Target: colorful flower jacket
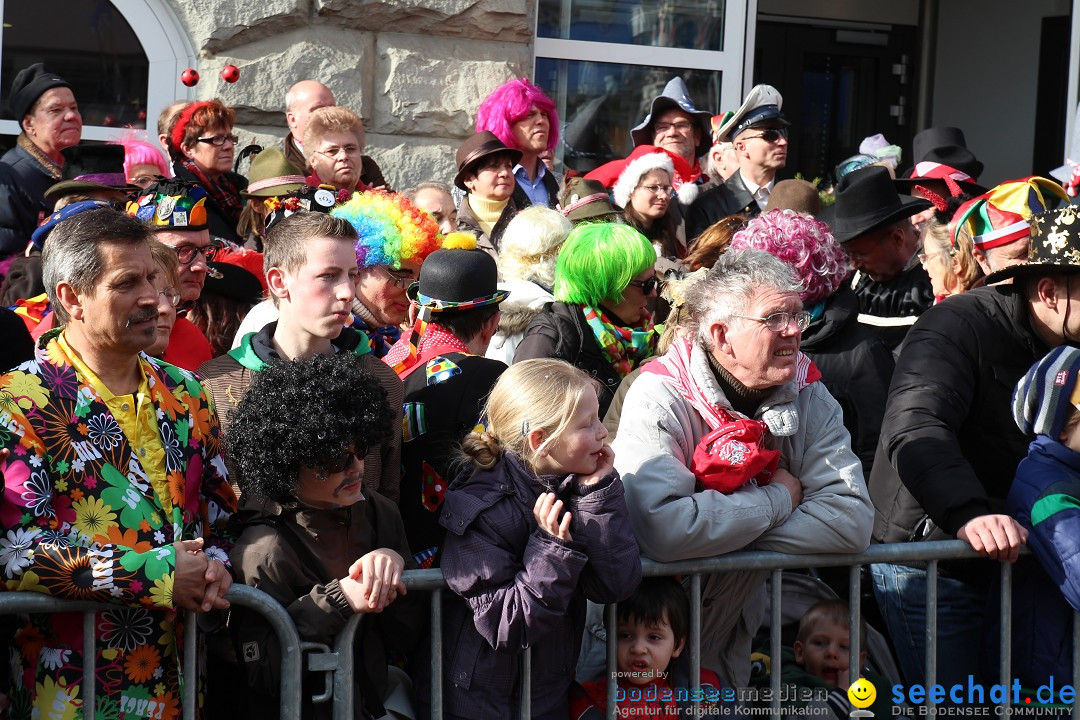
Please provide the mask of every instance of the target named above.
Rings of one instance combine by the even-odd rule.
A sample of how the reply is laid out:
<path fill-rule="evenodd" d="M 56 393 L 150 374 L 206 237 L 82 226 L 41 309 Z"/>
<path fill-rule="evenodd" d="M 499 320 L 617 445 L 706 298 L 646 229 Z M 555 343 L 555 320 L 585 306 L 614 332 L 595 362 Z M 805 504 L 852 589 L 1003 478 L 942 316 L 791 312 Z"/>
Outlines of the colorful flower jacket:
<path fill-rule="evenodd" d="M 206 537 L 206 554 L 227 563 L 228 544 L 218 532 L 236 506 L 220 451 L 218 421 L 205 391 L 193 374 L 145 356 L 139 356 L 157 416 L 173 512 L 167 516 L 126 436 L 98 394 L 76 371 L 56 341 L 57 330 L 42 337 L 35 358 L 0 378 L 0 446 L 11 452 L 0 464 L 5 487 L 0 505 L 0 570 L 5 590 L 31 590 L 58 597 L 115 603 L 115 607 L 97 614 L 97 718 L 179 718 L 183 681 L 181 676 L 182 616 L 173 610 L 172 599 L 176 540 Z M 82 615 L 63 614 L 27 616 L 15 636 L 11 718 L 74 718 L 82 716 Z"/>

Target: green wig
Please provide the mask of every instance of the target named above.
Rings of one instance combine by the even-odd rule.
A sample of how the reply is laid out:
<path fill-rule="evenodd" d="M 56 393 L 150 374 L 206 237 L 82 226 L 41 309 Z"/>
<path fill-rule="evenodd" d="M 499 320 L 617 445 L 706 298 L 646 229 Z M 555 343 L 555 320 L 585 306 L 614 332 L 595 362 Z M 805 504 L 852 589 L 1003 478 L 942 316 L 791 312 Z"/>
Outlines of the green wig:
<path fill-rule="evenodd" d="M 644 235 L 627 225 L 608 223 L 586 223 L 576 227 L 570 232 L 559 253 L 555 270 L 554 295 L 556 300 L 570 304 L 597 306 L 601 304 L 615 304 L 622 300 L 623 291 L 636 276 L 655 264 L 657 257 L 655 249 Z"/>

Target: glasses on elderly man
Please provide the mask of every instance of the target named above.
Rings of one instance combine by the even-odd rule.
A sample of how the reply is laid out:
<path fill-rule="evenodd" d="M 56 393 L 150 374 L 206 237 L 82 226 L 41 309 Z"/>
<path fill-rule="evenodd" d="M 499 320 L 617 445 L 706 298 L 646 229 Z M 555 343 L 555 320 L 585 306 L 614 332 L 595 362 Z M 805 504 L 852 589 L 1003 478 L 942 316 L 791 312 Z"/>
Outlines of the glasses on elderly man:
<path fill-rule="evenodd" d="M 658 123 L 654 125 L 654 131 L 658 134 L 664 134 L 671 130 L 673 130 L 681 134 L 688 134 L 694 126 L 692 123 L 684 120 L 680 120 L 672 123 Z"/>
<path fill-rule="evenodd" d="M 769 314 L 768 316 L 762 317 L 758 317 L 739 315 L 734 315 L 734 317 L 751 320 L 764 324 L 770 331 L 779 333 L 789 328 L 792 321 L 794 321 L 800 331 L 805 331 L 808 327 L 811 321 L 811 314 L 807 311 L 799 311 L 792 313 L 782 311 Z"/>
<path fill-rule="evenodd" d="M 197 142 L 210 144 L 216 147 L 223 147 L 227 142 L 235 145 L 238 141 L 238 136 L 234 134 L 225 135 L 221 134 L 217 135 L 197 138 Z"/>
<path fill-rule="evenodd" d="M 174 250 L 181 265 L 190 265 L 194 260 L 197 254 L 201 253 L 206 261 L 212 261 L 221 246 L 217 244 L 212 244 L 205 246 L 197 246 L 186 244 L 171 248 Z"/>

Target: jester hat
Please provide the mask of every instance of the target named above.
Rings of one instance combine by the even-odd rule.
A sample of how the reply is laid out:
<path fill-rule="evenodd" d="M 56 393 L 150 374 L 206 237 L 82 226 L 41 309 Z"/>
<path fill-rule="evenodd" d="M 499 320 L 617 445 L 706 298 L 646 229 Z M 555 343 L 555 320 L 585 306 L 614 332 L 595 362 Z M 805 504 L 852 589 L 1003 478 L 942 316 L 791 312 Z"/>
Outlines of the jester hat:
<path fill-rule="evenodd" d="M 988 192 L 967 202 L 958 209 L 952 232 L 952 245 L 957 246 L 956 235 L 961 227 L 967 227 L 975 248 L 983 251 L 1002 246 L 1028 237 L 1032 232 L 1028 221 L 1032 216 L 1057 207 L 1061 200 L 1068 204 L 1069 198 L 1062 186 L 1044 177 L 1032 176 L 999 184 Z"/>

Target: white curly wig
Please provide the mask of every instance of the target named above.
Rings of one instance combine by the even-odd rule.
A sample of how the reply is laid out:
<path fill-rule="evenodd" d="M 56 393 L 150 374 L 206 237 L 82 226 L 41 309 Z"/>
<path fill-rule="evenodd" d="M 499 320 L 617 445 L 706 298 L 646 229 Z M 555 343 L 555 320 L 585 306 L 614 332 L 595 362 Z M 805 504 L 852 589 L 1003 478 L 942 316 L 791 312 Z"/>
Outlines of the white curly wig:
<path fill-rule="evenodd" d="M 571 222 L 559 212 L 543 206 L 533 205 L 517 213 L 508 224 L 500 242 L 498 262 L 500 276 L 503 281 L 520 280 L 534 282 L 546 288 L 553 287 L 555 267 L 558 252 L 572 228 Z"/>

